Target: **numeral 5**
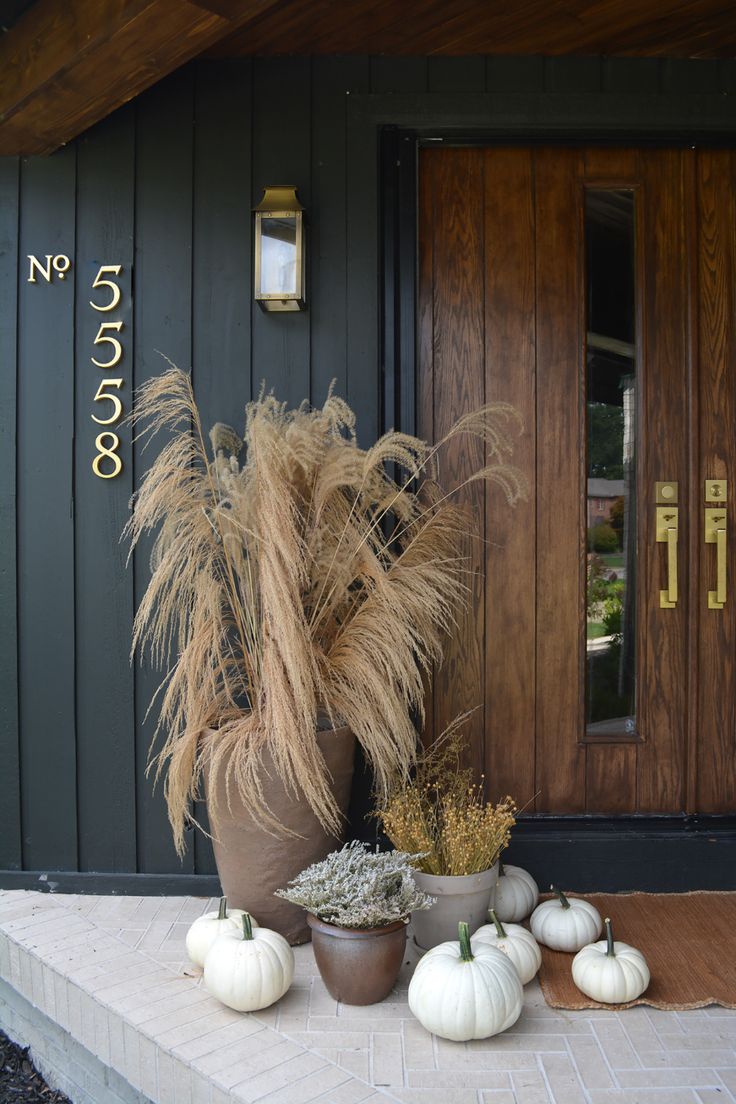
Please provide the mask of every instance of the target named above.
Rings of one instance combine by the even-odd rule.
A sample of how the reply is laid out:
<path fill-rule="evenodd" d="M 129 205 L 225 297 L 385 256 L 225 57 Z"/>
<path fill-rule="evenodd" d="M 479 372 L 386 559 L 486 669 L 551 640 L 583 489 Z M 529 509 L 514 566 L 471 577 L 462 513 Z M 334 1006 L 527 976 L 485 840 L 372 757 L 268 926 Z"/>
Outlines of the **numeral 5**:
<path fill-rule="evenodd" d="M 118 388 L 122 387 L 123 379 L 104 379 L 100 384 L 96 393 L 93 401 L 100 401 L 107 400 L 112 402 L 114 410 L 112 415 L 106 419 L 99 418 L 94 415 L 91 415 L 92 420 L 101 425 L 108 425 L 114 423 L 120 418 L 123 408 L 122 401 L 118 395 L 105 393 L 105 389 L 111 387 Z"/>
<path fill-rule="evenodd" d="M 111 359 L 107 362 L 103 362 L 92 357 L 91 359 L 92 363 L 101 368 L 106 369 L 111 368 L 118 364 L 122 357 L 123 351 L 121 343 L 118 339 L 107 335 L 106 331 L 113 330 L 119 333 L 124 325 L 122 321 L 102 322 L 94 340 L 94 345 L 100 345 L 104 343 L 108 343 L 112 345 L 113 351 Z"/>
<path fill-rule="evenodd" d="M 90 305 L 96 310 L 102 312 L 110 311 L 116 307 L 120 301 L 121 297 L 121 289 L 114 281 L 103 278 L 103 273 L 111 273 L 119 276 L 122 270 L 122 265 L 102 265 L 99 269 L 92 286 L 93 288 L 104 286 L 110 288 L 112 292 L 112 298 L 109 303 L 102 305 L 97 304 L 90 300 Z"/>

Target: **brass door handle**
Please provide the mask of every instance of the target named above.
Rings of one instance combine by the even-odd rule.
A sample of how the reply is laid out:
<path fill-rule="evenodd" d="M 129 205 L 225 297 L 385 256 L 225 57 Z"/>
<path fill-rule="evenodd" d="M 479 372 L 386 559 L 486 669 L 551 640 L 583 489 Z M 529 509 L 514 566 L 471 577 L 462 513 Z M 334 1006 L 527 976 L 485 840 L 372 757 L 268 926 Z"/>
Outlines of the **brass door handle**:
<path fill-rule="evenodd" d="M 708 590 L 708 608 L 713 609 L 722 609 L 726 603 L 727 595 L 727 531 L 726 527 L 727 517 L 726 509 L 721 508 L 705 508 L 705 543 L 716 543 L 716 590 Z"/>
<path fill-rule="evenodd" d="M 660 591 L 660 608 L 673 608 L 677 605 L 678 592 L 677 546 L 678 538 L 678 508 L 674 506 L 657 506 L 656 511 L 656 540 L 667 544 L 667 588 Z"/>

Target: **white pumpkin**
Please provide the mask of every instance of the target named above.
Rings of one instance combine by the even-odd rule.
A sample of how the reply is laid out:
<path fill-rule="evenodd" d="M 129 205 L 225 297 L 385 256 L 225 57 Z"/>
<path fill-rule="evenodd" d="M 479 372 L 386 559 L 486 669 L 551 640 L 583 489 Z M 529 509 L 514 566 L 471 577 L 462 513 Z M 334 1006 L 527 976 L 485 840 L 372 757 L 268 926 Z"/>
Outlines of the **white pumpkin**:
<path fill-rule="evenodd" d="M 574 982 L 581 991 L 594 1000 L 609 1004 L 618 1004 L 636 1000 L 647 988 L 650 981 L 650 972 L 643 954 L 639 950 L 621 942 L 614 942 L 611 921 L 607 917 L 604 922 L 606 929 L 606 939 L 583 947 L 576 955 L 572 963 L 572 974 Z"/>
<path fill-rule="evenodd" d="M 209 992 L 227 1006 L 238 1011 L 256 1011 L 270 1006 L 284 995 L 293 980 L 294 968 L 294 953 L 285 938 L 270 929 L 252 926 L 249 914 L 243 913 L 241 930 L 224 930 L 210 949 L 204 965 L 204 983 Z"/>
<path fill-rule="evenodd" d="M 197 966 L 204 967 L 205 960 L 209 950 L 219 935 L 224 931 L 232 929 L 242 932 L 242 918 L 244 911 L 240 909 L 227 909 L 227 897 L 221 897 L 218 912 L 208 912 L 193 922 L 186 935 L 186 950 L 191 961 Z M 258 927 L 257 922 L 251 918 L 252 925 Z"/>
<path fill-rule="evenodd" d="M 506 954 L 516 968 L 522 984 L 527 984 L 537 973 L 541 965 L 542 958 L 540 949 L 534 936 L 525 928 L 517 924 L 502 924 L 493 908 L 489 913 L 491 923 L 480 928 L 473 935 L 471 942 L 474 951 L 478 942 L 483 942 L 495 947 Z"/>
<path fill-rule="evenodd" d="M 459 942 L 451 941 L 440 944 L 427 952 L 418 963 L 409 986 L 408 1001 L 411 1012 L 427 1030 L 443 1038 L 456 1041 L 487 1038 L 508 1029 L 520 1016 L 523 1000 L 523 992 L 518 973 L 510 959 L 499 950 L 482 941 L 471 948 L 468 924 L 461 921 L 459 925 Z"/>
<path fill-rule="evenodd" d="M 499 920 L 503 923 L 509 922 L 517 923 L 529 916 L 538 903 L 539 893 L 537 883 L 527 871 L 517 866 L 500 864 L 499 877 L 496 888 L 494 910 Z"/>
<path fill-rule="evenodd" d="M 530 921 L 531 930 L 538 942 L 555 950 L 575 952 L 598 938 L 602 930 L 602 921 L 598 910 L 586 900 L 578 898 L 568 898 L 552 885 L 551 889 L 556 896 L 538 905 L 532 914 Z"/>

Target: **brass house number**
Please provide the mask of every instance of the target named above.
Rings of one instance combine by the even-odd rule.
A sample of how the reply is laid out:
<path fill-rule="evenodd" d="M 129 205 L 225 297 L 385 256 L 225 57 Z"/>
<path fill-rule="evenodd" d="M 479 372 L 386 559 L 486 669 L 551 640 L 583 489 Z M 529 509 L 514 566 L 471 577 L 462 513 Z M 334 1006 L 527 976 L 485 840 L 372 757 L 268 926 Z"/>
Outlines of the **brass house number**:
<path fill-rule="evenodd" d="M 91 355 L 91 363 L 105 372 L 116 369 L 123 357 L 123 347 L 120 337 L 124 324 L 122 320 L 102 320 L 93 343 L 99 350 L 96 355 Z M 92 414 L 91 419 L 100 426 L 112 427 L 120 421 L 123 413 L 123 404 L 118 392 L 123 387 L 123 378 L 103 376 L 92 401 L 103 404 L 100 415 Z M 103 479 L 112 479 L 121 473 L 123 465 L 118 453 L 120 438 L 110 427 L 97 434 L 95 441 L 97 452 L 92 461 L 92 468 L 95 475 Z M 92 289 L 106 289 L 99 292 L 103 298 L 102 302 L 88 301 L 95 311 L 105 314 L 113 311 L 119 306 L 122 295 L 121 288 L 113 277 L 121 277 L 123 265 L 101 265 L 92 284 Z M 104 418 L 103 413 L 110 415 Z"/>
<path fill-rule="evenodd" d="M 120 338 L 125 323 L 120 319 L 106 319 L 101 321 L 93 343 L 99 351 L 90 358 L 92 364 L 106 372 L 113 370 L 119 365 L 123 355 L 123 347 Z M 99 415 L 91 414 L 92 419 L 98 426 L 111 427 L 118 424 L 123 414 L 123 404 L 119 394 L 124 382 L 122 377 L 115 378 L 106 375 L 100 381 L 92 402 L 101 404 Z M 122 291 L 115 277 L 120 277 L 123 270 L 122 264 L 106 264 L 99 267 L 91 288 L 97 290 L 101 301 L 90 300 L 89 304 L 97 313 L 106 314 L 115 311 L 121 303 Z M 111 479 L 120 474 L 123 466 L 119 453 L 120 437 L 110 428 L 105 428 L 95 439 L 96 452 L 91 465 L 95 475 L 102 479 Z M 66 254 L 46 255 L 42 261 L 34 255 L 29 254 L 28 283 L 37 284 L 40 279 L 52 284 L 55 278 L 64 281 L 72 268 L 71 260 Z"/>

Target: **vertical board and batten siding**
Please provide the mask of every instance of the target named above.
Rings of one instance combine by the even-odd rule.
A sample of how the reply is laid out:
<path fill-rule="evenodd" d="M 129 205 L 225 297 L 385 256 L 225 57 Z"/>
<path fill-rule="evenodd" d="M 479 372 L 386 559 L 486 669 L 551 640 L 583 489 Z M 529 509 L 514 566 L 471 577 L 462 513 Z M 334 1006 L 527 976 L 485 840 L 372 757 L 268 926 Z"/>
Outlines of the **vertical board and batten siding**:
<path fill-rule="evenodd" d="M 130 434 L 120 433 L 123 470 L 115 480 L 97 479 L 89 469 L 96 435 L 105 428 L 91 421 L 91 411 L 104 418 L 110 413 L 92 407 L 91 399 L 103 377 L 123 379 L 120 394 L 126 410 L 130 408 L 132 385 L 130 356 L 126 355 L 117 371 L 104 372 L 89 361 L 99 323 L 109 318 L 123 319 L 122 343 L 126 352 L 133 348 L 131 285 L 134 222 L 135 110 L 130 106 L 77 145 L 77 243 L 75 323 L 75 451 L 74 456 L 75 526 L 76 737 L 78 802 L 79 870 L 136 871 L 136 782 L 131 725 L 135 688 L 134 673 L 128 661 L 134 601 L 132 570 L 126 571 L 127 550 L 113 535 L 121 532 L 127 517 L 127 503 L 133 489 Z M 124 266 L 119 283 L 125 294 L 112 316 L 91 309 L 90 299 L 104 305 L 111 293 L 92 292 L 91 285 L 101 264 L 118 262 Z"/>
<path fill-rule="evenodd" d="M 105 872 L 123 889 L 128 875 L 159 877 L 213 873 L 211 846 L 198 835 L 181 863 L 174 853 L 160 787 L 154 793 L 146 765 L 154 721 L 144 716 L 159 677 L 145 662 L 129 666 L 127 654 L 134 608 L 146 585 L 149 545 L 142 546 L 127 568 L 120 538 L 131 493 L 154 453 L 132 445 L 130 428 L 120 429 L 123 472 L 116 480 L 97 480 L 90 471 L 96 433 L 92 399 L 104 373 L 89 362 L 101 316 L 90 307 L 91 282 L 99 265 L 122 263 L 124 357 L 118 369 L 127 413 L 133 387 L 164 367 L 160 352 L 191 371 L 206 425 L 218 420 L 242 424 L 243 406 L 264 382 L 289 402 L 322 400 L 332 379 L 357 411 L 360 441 L 373 441 L 393 403 L 382 394 L 378 149 L 380 125 L 431 127 L 452 100 L 455 126 L 479 126 L 478 97 L 494 107 L 503 97 L 509 122 L 524 93 L 529 127 L 535 124 L 539 104 L 563 127 L 594 107 L 610 117 L 614 104 L 665 102 L 667 95 L 732 93 L 736 87 L 732 63 L 570 58 L 412 58 L 324 57 L 200 63 L 178 72 L 48 159 L 0 159 L 0 849 L 0 884 L 19 871 Z M 268 183 L 295 183 L 308 212 L 308 312 L 282 316 L 262 314 L 251 301 L 251 209 Z M 27 283 L 27 256 L 66 253 L 74 263 L 66 281 Z"/>
<path fill-rule="evenodd" d="M 192 246 L 194 107 L 192 73 L 184 71 L 155 87 L 139 105 L 136 141 L 135 176 L 134 339 L 135 360 L 131 368 L 136 388 L 164 368 L 160 353 L 182 369 L 191 366 L 196 379 L 196 367 L 192 362 Z M 137 821 L 136 828 L 138 870 L 150 875 L 176 868 L 176 854 L 163 805 L 147 780 L 147 753 L 155 732 L 155 709 L 149 713 L 148 706 L 160 682 L 161 674 L 152 667 L 146 654 L 136 663 L 135 710 Z M 144 537 L 137 547 L 133 558 L 135 604 L 139 603 L 146 588 L 152 537 Z M 133 448 L 133 469 L 135 485 L 163 446 L 164 438 L 160 435 L 146 445 L 139 441 Z M 193 873 L 193 850 L 190 846 L 181 863 L 182 872 Z"/>
<path fill-rule="evenodd" d="M 16 511 L 16 449 L 18 245 L 19 163 L 17 158 L 0 158 L 0 632 L 3 642 L 0 646 L 0 819 L 0 869 L 19 870 L 22 864 L 19 725 L 18 698 Z"/>
<path fill-rule="evenodd" d="M 74 416 L 75 376 L 74 319 L 75 291 L 73 270 L 63 279 L 31 284 L 22 277 L 19 284 L 17 374 L 17 478 L 18 677 L 21 733 L 20 758 L 22 853 L 25 868 L 76 869 L 78 860 L 77 811 L 75 663 Z M 70 146 L 51 159 L 30 159 L 22 163 L 19 220 L 19 250 L 22 268 L 27 254 L 76 256 L 76 147 Z"/>

